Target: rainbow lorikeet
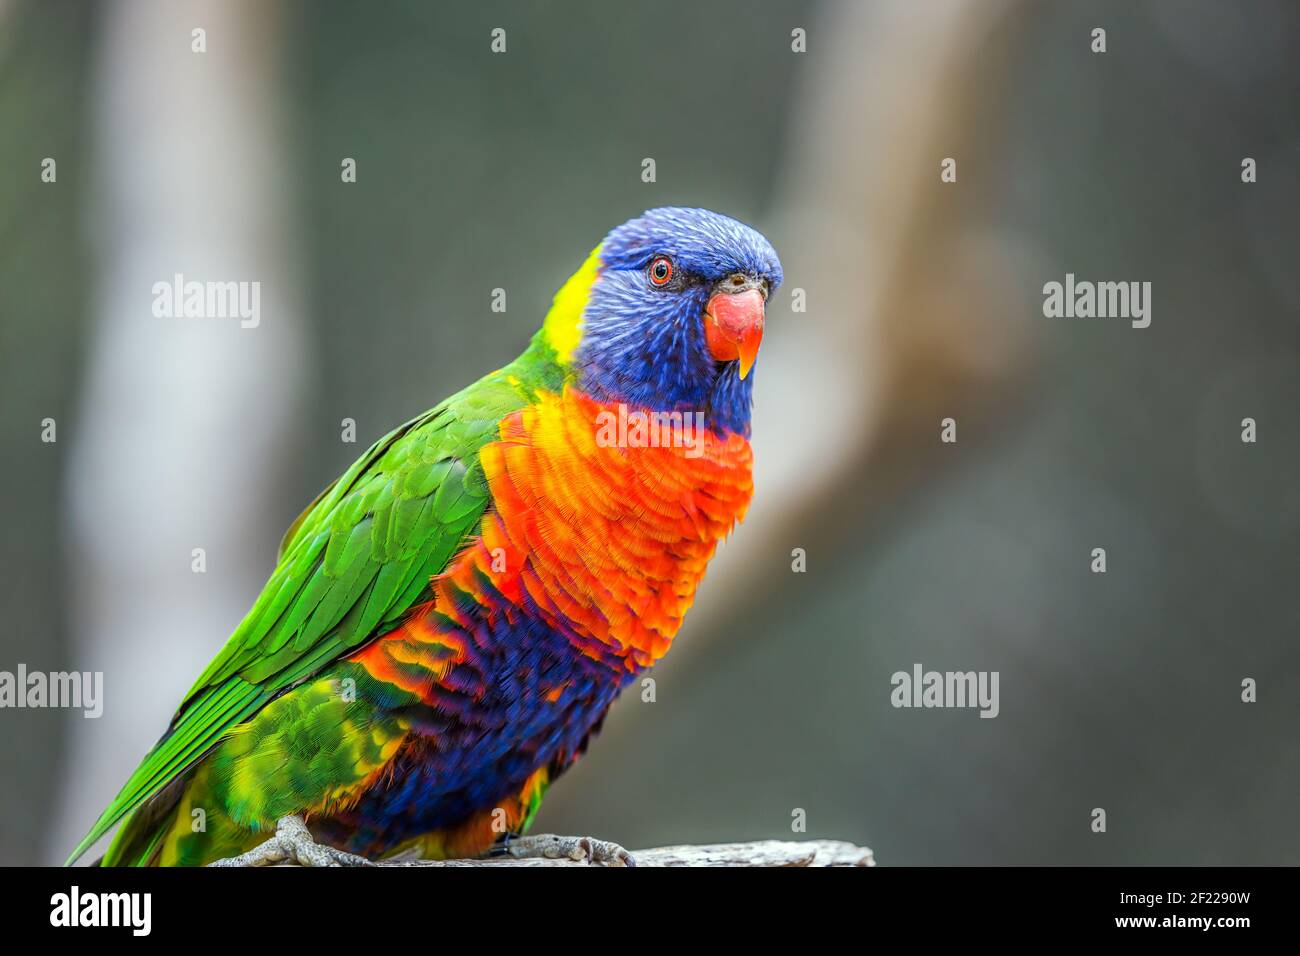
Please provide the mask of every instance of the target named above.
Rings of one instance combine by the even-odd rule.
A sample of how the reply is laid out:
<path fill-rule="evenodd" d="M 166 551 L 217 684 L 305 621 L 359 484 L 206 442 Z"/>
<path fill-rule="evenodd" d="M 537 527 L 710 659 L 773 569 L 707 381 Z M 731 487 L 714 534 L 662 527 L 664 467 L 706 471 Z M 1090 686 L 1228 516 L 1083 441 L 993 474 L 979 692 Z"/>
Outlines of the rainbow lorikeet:
<path fill-rule="evenodd" d="M 523 837 L 548 786 L 577 759 L 620 690 L 668 651 L 716 546 L 743 516 L 751 497 L 751 369 L 762 338 L 766 299 L 783 279 L 779 260 L 766 238 L 738 221 L 704 210 L 662 207 L 613 229 L 557 294 L 541 328 L 521 356 L 382 438 L 308 506 L 283 537 L 277 565 L 249 613 L 184 698 L 168 729 L 79 845 L 69 863 L 121 821 L 103 865 L 255 864 L 286 859 L 331 866 L 402 854 L 447 859 L 480 855 L 511 834 L 506 852 L 632 862 L 618 845 L 580 838 Z"/>

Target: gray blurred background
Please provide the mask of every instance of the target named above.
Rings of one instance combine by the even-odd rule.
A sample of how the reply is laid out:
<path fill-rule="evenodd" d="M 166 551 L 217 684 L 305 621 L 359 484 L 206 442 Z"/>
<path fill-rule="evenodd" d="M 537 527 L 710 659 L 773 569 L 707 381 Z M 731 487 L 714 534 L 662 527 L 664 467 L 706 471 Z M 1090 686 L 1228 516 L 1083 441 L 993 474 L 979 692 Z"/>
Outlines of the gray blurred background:
<path fill-rule="evenodd" d="M 657 204 L 707 205 L 765 230 L 782 256 L 788 281 L 773 303 L 756 388 L 757 495 L 749 518 L 726 545 L 657 680 L 657 702 L 623 699 L 585 759 L 548 794 L 538 830 L 595 834 L 630 846 L 790 837 L 792 812 L 806 810 L 808 835 L 867 843 L 883 864 L 1300 864 L 1300 614 L 1298 608 L 1300 345 L 1300 8 L 1288 2 L 685 3 L 81 3 L 0 1 L 0 606 L 0 670 L 103 670 L 106 701 L 100 720 L 61 710 L 0 710 L 0 863 L 58 863 L 163 729 L 178 699 L 254 599 L 284 528 L 312 496 L 379 435 L 518 353 L 561 283 L 608 228 Z M 262 283 L 261 323 L 153 318 L 151 285 L 175 275 Z M 1000 715 L 890 707 L 891 673 L 925 668 L 1000 672 Z M 1070 272 L 1083 279 L 1152 282 L 1152 323 L 1043 317 L 1041 286 Z M 1107 549 L 1107 574 L 1089 572 L 1094 547 Z M 1257 443 L 1240 441 L 1242 418 L 1258 421 Z M 340 441 L 342 419 L 356 419 L 357 445 Z M 344 157 L 357 160 L 357 183 L 339 181 Z M 957 183 L 939 181 L 945 157 L 957 159 Z M 1256 159 L 1258 182 L 1241 182 L 1242 158 Z M 1258 703 L 1240 701 L 1245 677 L 1258 681 Z M 1107 833 L 1090 832 L 1095 807 L 1107 809 Z M 938 440 L 946 417 L 957 420 L 958 442 Z M 488 49 L 494 27 L 506 29 L 506 53 Z M 192 548 L 206 550 L 207 573 L 191 572 Z M 1093 28 L 1107 30 L 1107 52 L 1091 52 Z M 640 181 L 643 158 L 656 159 L 657 182 Z M 791 572 L 793 548 L 806 549 L 807 572 Z M 57 160 L 57 182 L 41 182 L 44 158 Z M 504 315 L 489 308 L 496 287 L 509 295 Z M 806 290 L 807 312 L 791 311 L 792 290 Z M 57 442 L 40 441 L 45 418 L 57 422 Z"/>

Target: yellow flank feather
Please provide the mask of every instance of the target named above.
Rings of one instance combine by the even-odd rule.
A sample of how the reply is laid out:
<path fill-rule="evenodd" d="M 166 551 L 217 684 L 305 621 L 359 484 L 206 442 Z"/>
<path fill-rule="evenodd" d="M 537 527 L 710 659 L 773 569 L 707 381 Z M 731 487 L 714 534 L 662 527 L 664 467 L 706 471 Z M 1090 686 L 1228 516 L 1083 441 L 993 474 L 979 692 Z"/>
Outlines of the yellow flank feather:
<path fill-rule="evenodd" d="M 581 266 L 558 291 L 545 318 L 542 331 L 544 339 L 555 351 L 559 361 L 565 363 L 569 362 L 580 341 L 582 332 L 582 320 L 592 286 L 596 279 L 601 266 L 600 253 L 601 245 L 596 246 Z"/>

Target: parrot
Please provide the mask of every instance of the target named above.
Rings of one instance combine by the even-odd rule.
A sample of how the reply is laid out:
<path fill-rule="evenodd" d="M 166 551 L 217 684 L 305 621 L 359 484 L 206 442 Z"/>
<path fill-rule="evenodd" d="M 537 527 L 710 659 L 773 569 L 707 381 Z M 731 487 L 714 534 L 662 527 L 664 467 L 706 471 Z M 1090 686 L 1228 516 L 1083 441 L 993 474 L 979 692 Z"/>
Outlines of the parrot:
<path fill-rule="evenodd" d="M 763 234 L 735 219 L 699 208 L 663 207 L 647 211 L 608 232 L 556 294 L 539 327 L 520 356 L 382 437 L 308 505 L 283 536 L 274 570 L 251 608 L 181 701 L 169 726 L 69 857 L 68 866 L 117 826 L 99 866 L 254 866 L 288 862 L 311 866 L 363 866 L 385 859 L 457 859 L 501 855 L 635 866 L 635 857 L 612 841 L 528 833 L 545 792 L 586 750 L 617 695 L 667 653 L 717 547 L 744 517 L 752 496 L 751 412 L 755 362 L 764 331 L 766 304 L 784 278 L 777 254 Z"/>

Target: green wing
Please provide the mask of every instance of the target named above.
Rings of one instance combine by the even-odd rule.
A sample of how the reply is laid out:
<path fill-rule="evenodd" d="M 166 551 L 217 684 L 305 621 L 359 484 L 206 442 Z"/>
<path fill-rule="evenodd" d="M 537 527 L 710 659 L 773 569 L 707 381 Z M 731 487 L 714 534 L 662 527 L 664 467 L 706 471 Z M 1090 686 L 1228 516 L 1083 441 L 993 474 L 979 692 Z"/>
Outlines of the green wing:
<path fill-rule="evenodd" d="M 273 697 L 393 626 L 429 587 L 429 582 L 479 526 L 489 495 L 478 457 L 479 448 L 497 436 L 500 419 L 528 402 L 527 393 L 502 371 L 484 379 L 381 439 L 316 499 L 289 529 L 282 542 L 277 565 L 253 607 L 186 696 L 169 728 L 69 858 L 71 864 L 120 820 L 181 775 L 235 725 L 248 718 Z"/>

